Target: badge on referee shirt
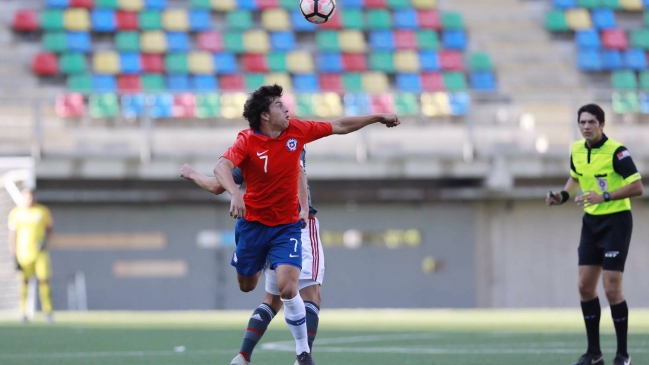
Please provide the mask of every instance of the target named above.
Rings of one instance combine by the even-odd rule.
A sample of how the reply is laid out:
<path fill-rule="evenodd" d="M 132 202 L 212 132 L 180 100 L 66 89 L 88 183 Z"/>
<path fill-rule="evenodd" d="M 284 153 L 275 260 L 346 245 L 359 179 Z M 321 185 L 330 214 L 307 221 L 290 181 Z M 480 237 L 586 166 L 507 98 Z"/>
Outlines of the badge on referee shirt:
<path fill-rule="evenodd" d="M 596 177 L 598 188 L 603 192 L 607 191 L 608 187 L 608 183 L 606 179 L 604 178 Z"/>

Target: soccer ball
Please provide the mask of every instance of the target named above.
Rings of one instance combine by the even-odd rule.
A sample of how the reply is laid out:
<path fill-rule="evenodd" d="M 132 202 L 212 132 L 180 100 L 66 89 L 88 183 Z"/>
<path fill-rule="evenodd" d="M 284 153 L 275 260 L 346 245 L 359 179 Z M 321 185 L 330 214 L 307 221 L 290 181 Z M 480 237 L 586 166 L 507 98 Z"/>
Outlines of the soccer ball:
<path fill-rule="evenodd" d="M 312 23 L 319 24 L 326 23 L 335 12 L 336 2 L 335 0 L 300 0 L 300 9 L 305 19 Z"/>

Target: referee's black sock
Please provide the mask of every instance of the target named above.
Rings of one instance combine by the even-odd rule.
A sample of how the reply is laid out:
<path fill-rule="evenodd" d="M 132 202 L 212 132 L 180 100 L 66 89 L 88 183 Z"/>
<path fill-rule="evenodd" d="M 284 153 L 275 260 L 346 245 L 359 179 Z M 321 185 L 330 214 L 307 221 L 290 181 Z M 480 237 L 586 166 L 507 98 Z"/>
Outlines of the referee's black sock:
<path fill-rule="evenodd" d="M 628 302 L 624 301 L 620 303 L 615 305 L 611 305 L 610 307 L 615 329 L 617 338 L 617 354 L 618 354 L 628 358 L 627 347 L 628 315 L 628 308 L 627 303 Z"/>
<path fill-rule="evenodd" d="M 601 354 L 600 344 L 599 327 L 601 312 L 601 308 L 598 296 L 597 297 L 589 301 L 581 302 L 582 311 L 584 318 L 586 327 L 588 343 L 588 347 L 587 352 L 591 354 Z"/>

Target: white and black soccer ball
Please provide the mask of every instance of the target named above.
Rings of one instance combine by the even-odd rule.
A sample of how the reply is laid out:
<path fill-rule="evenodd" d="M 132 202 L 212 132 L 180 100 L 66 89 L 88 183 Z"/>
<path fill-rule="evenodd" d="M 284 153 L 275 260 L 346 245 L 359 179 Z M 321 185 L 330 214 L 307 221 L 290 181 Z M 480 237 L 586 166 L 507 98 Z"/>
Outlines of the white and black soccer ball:
<path fill-rule="evenodd" d="M 317 24 L 321 24 L 326 22 L 334 15 L 336 6 L 336 0 L 300 0 L 300 9 L 305 19 L 312 23 Z"/>

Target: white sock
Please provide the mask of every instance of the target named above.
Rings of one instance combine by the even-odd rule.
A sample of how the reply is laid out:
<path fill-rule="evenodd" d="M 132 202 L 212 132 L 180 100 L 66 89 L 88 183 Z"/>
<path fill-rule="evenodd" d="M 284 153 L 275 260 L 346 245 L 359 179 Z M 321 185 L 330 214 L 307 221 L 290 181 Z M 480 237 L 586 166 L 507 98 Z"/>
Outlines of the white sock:
<path fill-rule="evenodd" d="M 295 297 L 289 300 L 281 299 L 284 305 L 285 319 L 296 343 L 296 354 L 298 355 L 304 352 L 311 353 L 308 344 L 308 339 L 306 323 L 306 312 L 303 300 L 298 293 Z"/>

